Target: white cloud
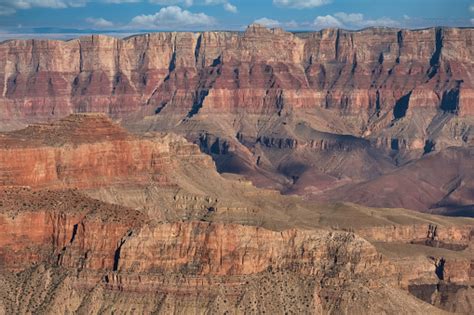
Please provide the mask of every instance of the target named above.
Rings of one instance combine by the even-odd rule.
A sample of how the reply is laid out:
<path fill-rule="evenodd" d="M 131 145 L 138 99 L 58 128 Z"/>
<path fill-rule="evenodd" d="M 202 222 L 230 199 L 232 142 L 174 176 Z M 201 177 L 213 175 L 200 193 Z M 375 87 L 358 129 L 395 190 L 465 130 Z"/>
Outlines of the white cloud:
<path fill-rule="evenodd" d="M 47 8 L 59 8 L 76 7 L 80 7 L 85 5 L 87 1 L 85 0 L 80 0 L 76 1 L 72 0 L 4 0 L 4 3 L 11 3 L 14 8 L 21 9 L 28 9 L 36 7 Z"/>
<path fill-rule="evenodd" d="M 273 0 L 273 4 L 284 7 L 296 8 L 297 9 L 312 8 L 328 4 L 332 2 L 332 0 Z"/>
<path fill-rule="evenodd" d="M 289 21 L 279 21 L 274 19 L 263 17 L 254 21 L 253 23 L 262 25 L 263 26 L 267 28 L 282 28 L 286 29 L 295 30 L 301 28 L 305 23 L 300 24 L 293 20 Z"/>
<path fill-rule="evenodd" d="M 258 19 L 254 21 L 254 23 L 259 24 L 266 27 L 271 28 L 278 27 L 282 24 L 278 21 L 273 19 L 269 19 L 269 18 L 264 17 L 259 19 Z"/>
<path fill-rule="evenodd" d="M 232 13 L 237 13 L 238 11 L 237 7 L 229 2 L 228 0 L 205 0 L 204 3 L 204 5 L 221 5 L 222 3 L 224 10 L 225 10 Z"/>
<path fill-rule="evenodd" d="M 399 26 L 399 23 L 396 21 L 386 17 L 375 19 L 365 19 L 363 14 L 359 13 L 352 13 L 338 12 L 333 15 L 319 16 L 314 20 L 314 27 L 318 29 L 329 28 L 361 28 L 377 26 L 381 26 L 394 27 Z"/>
<path fill-rule="evenodd" d="M 225 3 L 223 6 L 224 10 L 225 10 L 232 13 L 237 13 L 238 11 L 237 7 L 236 6 L 231 4 L 232 3 Z"/>
<path fill-rule="evenodd" d="M 325 15 L 327 16 L 320 16 L 316 17 L 313 23 L 314 27 L 318 29 L 329 28 L 338 28 L 343 26 L 341 22 L 337 19 L 334 17 L 330 15 Z"/>
<path fill-rule="evenodd" d="M 363 27 L 374 27 L 378 26 L 387 27 L 399 27 L 400 23 L 399 22 L 387 17 L 381 17 L 383 18 L 365 20 L 360 22 L 360 26 Z"/>
<path fill-rule="evenodd" d="M 168 6 L 175 5 L 183 5 L 187 7 L 189 7 L 193 5 L 193 0 L 149 0 L 150 3 L 155 4 Z"/>
<path fill-rule="evenodd" d="M 21 10 L 35 8 L 48 8 L 61 9 L 71 7 L 80 7 L 85 6 L 88 0 L 1 0 L 0 9 L 0 15 L 10 15 L 14 14 L 17 10 Z"/>
<path fill-rule="evenodd" d="M 472 4 L 471 6 L 470 4 L 469 10 L 472 12 L 474 12 L 474 4 Z"/>
<path fill-rule="evenodd" d="M 94 18 L 90 17 L 85 19 L 86 22 L 98 28 L 106 28 L 113 27 L 114 25 L 114 23 L 103 18 Z"/>
<path fill-rule="evenodd" d="M 134 28 L 157 29 L 182 28 L 193 26 L 208 26 L 216 24 L 216 22 L 214 18 L 203 13 L 193 13 L 187 10 L 184 10 L 177 6 L 169 6 L 160 9 L 157 13 L 150 15 L 140 15 L 133 18 L 130 24 L 130 26 Z"/>
<path fill-rule="evenodd" d="M 474 25 L 474 18 L 471 18 L 470 21 L 471 25 Z"/>
<path fill-rule="evenodd" d="M 338 12 L 340 13 L 336 13 L 333 15 L 343 23 L 346 24 L 359 24 L 363 22 L 364 21 L 364 17 L 363 14 L 359 13 L 350 13 Z"/>

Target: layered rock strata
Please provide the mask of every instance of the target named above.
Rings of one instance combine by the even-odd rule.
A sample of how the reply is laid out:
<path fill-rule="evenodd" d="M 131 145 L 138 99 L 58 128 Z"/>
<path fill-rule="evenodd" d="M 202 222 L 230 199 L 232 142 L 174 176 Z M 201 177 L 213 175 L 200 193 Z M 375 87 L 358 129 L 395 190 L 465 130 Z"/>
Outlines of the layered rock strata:
<path fill-rule="evenodd" d="M 332 29 L 312 33 L 294 34 L 277 29 L 270 30 L 258 25 L 252 25 L 244 32 L 158 33 L 135 36 L 123 40 L 99 35 L 83 37 L 65 42 L 48 40 L 12 40 L 0 44 L 0 85 L 2 89 L 0 104 L 4 120 L 33 121 L 61 117 L 74 112 L 104 112 L 114 117 L 123 117 L 138 113 L 138 117 L 155 113 L 166 116 L 178 115 L 181 119 L 198 115 L 240 113 L 266 115 L 286 115 L 295 111 L 307 111 L 316 113 L 320 108 L 332 113 L 350 125 L 349 130 L 352 135 L 374 137 L 379 145 L 391 146 L 391 141 L 397 141 L 400 147 L 416 150 L 423 149 L 426 140 L 440 140 L 459 145 L 470 141 L 469 122 L 460 118 L 473 116 L 473 83 L 471 78 L 473 53 L 470 43 L 474 33 L 472 29 L 444 28 L 432 28 L 421 30 L 408 30 L 373 28 L 356 32 Z M 448 128 L 452 117 L 439 121 L 438 116 L 444 113 L 454 114 L 458 123 L 466 125 L 450 136 L 439 129 Z M 413 127 L 405 118 L 418 122 Z M 413 132 L 409 134 L 403 132 L 408 126 Z M 426 117 L 423 121 L 419 119 L 420 113 Z"/>
<path fill-rule="evenodd" d="M 212 161 L 200 153 L 198 147 L 175 135 L 157 134 L 146 136 L 133 136 L 127 133 L 120 127 L 112 123 L 104 114 L 76 114 L 51 124 L 34 125 L 20 131 L 0 134 L 0 186 L 29 186 L 37 188 L 95 188 L 113 185 L 147 185 L 153 182 L 159 185 L 172 185 L 173 158 L 188 157 L 205 166 L 212 166 Z"/>

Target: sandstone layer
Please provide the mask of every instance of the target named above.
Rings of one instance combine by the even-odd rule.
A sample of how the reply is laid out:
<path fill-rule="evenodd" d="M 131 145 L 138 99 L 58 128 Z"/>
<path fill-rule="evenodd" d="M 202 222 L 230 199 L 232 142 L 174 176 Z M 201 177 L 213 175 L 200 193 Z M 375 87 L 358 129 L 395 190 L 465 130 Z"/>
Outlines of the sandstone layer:
<path fill-rule="evenodd" d="M 66 42 L 45 40 L 13 40 L 2 43 L 0 73 L 2 90 L 2 109 L 12 118 L 49 118 L 80 111 L 102 111 L 119 117 L 148 106 L 154 111 L 182 114 L 245 112 L 262 114 L 320 107 L 339 111 L 343 114 L 358 114 L 360 127 L 376 127 L 375 122 L 390 112 L 396 120 L 422 107 L 433 113 L 438 110 L 453 111 L 462 116 L 472 115 L 474 111 L 472 101 L 472 80 L 469 74 L 472 70 L 472 29 L 436 28 L 421 30 L 404 30 L 377 28 L 354 32 L 330 29 L 314 33 L 292 34 L 278 29 L 270 30 L 258 25 L 251 25 L 244 33 L 222 32 L 188 33 L 157 33 L 130 37 L 123 40 L 99 35 L 84 37 Z M 407 109 L 393 107 L 406 95 Z"/>
<path fill-rule="evenodd" d="M 173 159 L 178 159 L 182 156 L 195 157 L 195 162 L 204 166 L 212 167 L 212 161 L 200 153 L 198 147 L 175 135 L 159 134 L 144 136 L 133 136 L 109 120 L 105 115 L 95 114 L 77 114 L 51 124 L 42 124 L 34 125 L 20 131 L 0 134 L 0 186 L 28 186 L 40 188 L 95 188 L 113 185 L 144 185 L 153 182 L 162 185 L 172 185 L 170 177 L 175 176 Z"/>

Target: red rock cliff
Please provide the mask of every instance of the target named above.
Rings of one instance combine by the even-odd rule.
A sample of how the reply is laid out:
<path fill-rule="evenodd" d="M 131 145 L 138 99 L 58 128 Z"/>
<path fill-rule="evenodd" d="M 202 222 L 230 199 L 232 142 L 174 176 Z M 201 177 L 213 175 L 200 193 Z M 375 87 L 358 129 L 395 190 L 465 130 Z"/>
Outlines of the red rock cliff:
<path fill-rule="evenodd" d="M 130 135 L 103 115 L 82 114 L 70 116 L 52 124 L 34 125 L 20 131 L 0 134 L 0 186 L 28 186 L 38 188 L 94 188 L 112 185 L 127 185 L 156 183 L 169 185 L 173 170 L 173 159 L 196 156 L 195 161 L 207 166 L 212 166 L 210 159 L 200 153 L 198 147 L 175 135 L 154 134 L 154 137 L 140 137 Z"/>
<path fill-rule="evenodd" d="M 245 32 L 157 33 L 130 37 L 123 40 L 99 35 L 84 37 L 66 42 L 50 40 L 14 40 L 0 44 L 0 110 L 3 117 L 32 120 L 63 116 L 73 112 L 102 111 L 118 118 L 143 108 L 148 113 L 161 112 L 192 116 L 198 113 L 224 113 L 245 111 L 251 113 L 273 113 L 304 108 L 326 108 L 344 115 L 358 114 L 363 116 L 363 127 L 376 128 L 385 114 L 395 119 L 409 114 L 415 109 L 455 111 L 461 116 L 474 114 L 472 70 L 473 52 L 470 45 L 474 35 L 474 29 L 434 28 L 419 30 L 405 30 L 376 28 L 359 31 L 349 31 L 332 29 L 297 35 L 278 30 L 269 30 L 253 24 Z"/>

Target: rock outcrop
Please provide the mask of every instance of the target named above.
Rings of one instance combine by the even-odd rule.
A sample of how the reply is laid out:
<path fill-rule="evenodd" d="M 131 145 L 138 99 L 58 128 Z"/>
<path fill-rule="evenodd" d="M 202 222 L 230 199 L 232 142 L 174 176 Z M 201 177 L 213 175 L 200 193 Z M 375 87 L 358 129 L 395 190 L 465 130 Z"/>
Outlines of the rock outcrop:
<path fill-rule="evenodd" d="M 472 51 L 469 44 L 474 34 L 473 29 L 433 28 L 421 30 L 406 30 L 375 28 L 355 32 L 333 29 L 312 33 L 292 34 L 277 29 L 269 30 L 258 25 L 251 25 L 244 33 L 226 32 L 182 33 L 155 33 L 119 39 L 98 35 L 67 41 L 29 40 L 12 40 L 0 44 L 0 84 L 2 91 L 0 106 L 4 120 L 32 121 L 53 119 L 77 112 L 103 112 L 115 117 L 125 117 L 133 114 L 137 117 L 154 114 L 184 118 L 198 115 L 240 113 L 266 115 L 285 115 L 298 111 L 314 111 L 322 109 L 335 115 L 340 121 L 351 124 L 350 134 L 380 139 L 393 138 L 407 143 L 406 149 L 420 149 L 426 140 L 455 142 L 459 146 L 472 138 L 460 140 L 455 137 L 466 137 L 465 130 L 453 135 L 440 135 L 438 130 L 429 130 L 429 122 L 435 122 L 438 114 L 454 114 L 458 123 L 465 123 L 465 118 L 473 115 Z M 411 133 L 401 132 L 410 124 L 405 117 L 413 119 L 421 115 L 426 116 Z"/>
<path fill-rule="evenodd" d="M 146 217 L 138 211 L 114 205 L 107 204 L 87 197 L 75 190 L 56 191 L 46 190 L 35 191 L 27 188 L 5 188 L 0 191 L 1 202 L 0 223 L 2 234 L 0 241 L 0 265 L 8 270 L 22 270 L 30 266 L 46 262 L 83 269 L 112 269 L 114 264 L 114 254 L 121 238 L 134 228 L 142 225 Z"/>
<path fill-rule="evenodd" d="M 104 309 L 146 311 L 157 310 L 161 313 L 211 310 L 216 311 L 257 312 L 282 309 L 321 313 L 364 313 L 393 312 L 403 306 L 411 312 L 438 312 L 424 301 L 445 309 L 469 313 L 473 272 L 469 256 L 472 251 L 472 226 L 403 225 L 365 228 L 356 232 L 321 229 L 306 230 L 295 228 L 279 231 L 231 223 L 185 221 L 170 223 L 151 220 L 142 212 L 90 199 L 76 190 L 35 190 L 24 188 L 3 188 L 0 192 L 0 226 L 3 232 L 0 238 L 0 286 L 9 289 L 0 291 L 0 309 L 7 313 L 34 311 L 38 313 L 73 312 L 100 312 Z M 413 241 L 421 240 L 463 245 L 463 248 L 437 247 L 430 243 L 415 246 Z M 425 248 L 430 249 L 432 256 L 425 256 Z M 413 245 L 418 253 L 410 257 Z M 358 235 L 366 237 L 372 244 Z M 17 292 L 21 298 L 15 298 Z"/>
<path fill-rule="evenodd" d="M 98 114 L 76 114 L 51 124 L 34 125 L 19 131 L 0 134 L 0 186 L 29 186 L 37 188 L 95 188 L 113 185 L 147 185 L 153 182 L 159 185 L 171 185 L 174 168 L 173 161 L 183 156 L 194 158 L 194 163 L 200 163 L 204 166 L 212 167 L 212 161 L 200 152 L 198 147 L 177 136 L 168 134 L 155 134 L 147 136 L 132 136 L 104 115 Z"/>

